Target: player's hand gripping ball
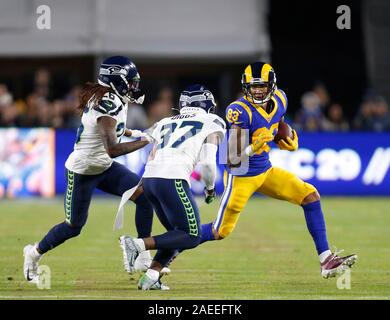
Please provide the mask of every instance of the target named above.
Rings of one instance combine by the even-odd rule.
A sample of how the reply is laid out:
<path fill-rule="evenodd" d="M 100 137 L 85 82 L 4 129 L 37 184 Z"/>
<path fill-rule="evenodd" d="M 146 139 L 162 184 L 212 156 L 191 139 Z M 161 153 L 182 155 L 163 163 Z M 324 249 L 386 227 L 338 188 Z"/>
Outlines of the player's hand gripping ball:
<path fill-rule="evenodd" d="M 298 137 L 296 131 L 291 128 L 288 124 L 284 122 L 280 122 L 279 124 L 278 131 L 274 138 L 274 142 L 278 145 L 279 149 L 283 150 L 294 151 L 298 149 Z"/>

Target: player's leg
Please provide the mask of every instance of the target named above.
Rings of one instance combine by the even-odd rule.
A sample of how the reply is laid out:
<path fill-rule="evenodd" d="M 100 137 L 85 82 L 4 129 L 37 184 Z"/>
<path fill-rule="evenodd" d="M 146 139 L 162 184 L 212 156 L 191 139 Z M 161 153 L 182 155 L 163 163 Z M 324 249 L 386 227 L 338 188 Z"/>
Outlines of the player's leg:
<path fill-rule="evenodd" d="M 134 239 L 130 237 L 121 237 L 128 252 L 129 262 L 131 268 L 131 257 L 136 256 L 139 252 L 149 249 L 158 249 L 160 253 L 155 257 L 151 267 L 140 281 L 140 288 L 145 289 L 149 286 L 150 282 L 144 283 L 145 278 L 156 279 L 160 272 L 162 267 L 170 261 L 177 250 L 183 250 L 196 247 L 200 242 L 200 221 L 198 209 L 187 182 L 183 180 L 164 179 L 156 178 L 146 178 L 144 181 L 144 187 L 147 195 L 150 193 L 154 195 L 155 199 L 158 199 L 163 213 L 170 226 L 168 231 L 164 234 L 142 239 Z M 158 210 L 159 214 L 162 211 Z"/>
<path fill-rule="evenodd" d="M 157 198 L 154 194 L 150 192 L 149 188 L 145 189 L 145 194 L 150 202 L 151 202 L 158 218 L 159 218 L 160 223 L 164 226 L 167 231 L 175 229 L 174 227 L 169 221 L 167 217 L 164 212 L 162 205 L 163 199 Z M 167 265 L 173 258 L 176 254 L 178 250 L 158 250 L 153 261 L 159 263 L 163 267 Z"/>
<path fill-rule="evenodd" d="M 190 249 L 196 247 L 199 243 L 201 235 L 199 211 L 189 186 L 185 180 L 161 179 L 145 179 L 145 188 L 150 188 L 155 197 L 159 199 L 163 212 L 172 229 L 163 234 L 145 240 L 150 240 L 154 242 L 154 248 L 163 250 Z M 147 246 L 152 245 L 147 242 Z"/>
<path fill-rule="evenodd" d="M 315 187 L 310 184 L 305 182 L 289 171 L 276 167 L 272 167 L 266 172 L 267 176 L 264 182 L 258 191 L 273 198 L 285 200 L 298 205 L 302 205 L 303 208 L 308 229 L 313 238 L 317 251 L 319 255 L 329 249 L 326 233 L 325 220 L 320 205 L 319 195 Z"/>
<path fill-rule="evenodd" d="M 123 259 L 124 267 L 127 272 L 131 274 L 134 272 L 142 272 L 146 271 L 151 265 L 153 260 L 150 254 L 150 250 L 146 250 L 139 253 L 138 257 L 135 259 L 133 268 L 131 265 L 131 258 L 126 250 L 123 240 L 127 237 L 126 236 L 120 237 L 120 245 L 123 251 Z M 167 230 L 174 229 L 169 223 L 164 214 L 158 199 L 152 194 L 147 192 L 149 190 L 143 190 L 143 194 L 147 199 L 154 209 L 161 223 Z M 163 266 L 160 274 L 166 274 L 170 273 L 170 269 Z M 138 238 L 147 238 L 147 236 L 141 237 L 138 232 Z"/>
<path fill-rule="evenodd" d="M 229 174 L 226 177 L 225 189 L 222 197 L 217 216 L 214 222 L 212 223 L 202 225 L 202 236 L 201 243 L 214 240 L 220 240 L 226 237 L 234 230 L 240 215 L 249 199 L 262 182 L 262 176 L 246 177 L 233 176 Z"/>
<path fill-rule="evenodd" d="M 114 161 L 112 165 L 104 174 L 104 178 L 97 187 L 105 192 L 116 195 L 122 196 L 124 192 L 132 188 L 138 184 L 141 178 L 136 174 L 132 172 L 124 166 Z M 138 235 L 139 238 L 149 237 L 151 233 L 153 218 L 153 210 L 152 206 L 145 196 L 141 185 L 130 199 L 136 204 L 135 223 Z"/>
<path fill-rule="evenodd" d="M 101 178 L 101 175 L 90 176 L 80 175 L 66 169 L 67 188 L 64 199 L 65 221 L 53 227 L 39 243 L 35 245 L 29 245 L 24 248 L 24 271 L 25 277 L 28 281 L 37 280 L 37 270 L 39 260 L 43 254 L 61 244 L 71 238 L 78 236 L 87 219 L 89 207 L 93 191 Z"/>
<path fill-rule="evenodd" d="M 274 198 L 288 201 L 295 204 L 302 206 L 304 213 L 307 227 L 314 241 L 321 265 L 322 275 L 326 277 L 334 276 L 338 272 L 343 270 L 345 266 L 351 266 L 355 261 L 358 256 L 354 255 L 343 257 L 339 257 L 331 252 L 329 248 L 326 231 L 326 226 L 323 212 L 321 207 L 320 196 L 318 192 L 314 186 L 304 181 L 292 173 L 280 168 L 274 167 L 267 171 L 267 177 L 258 191 Z"/>
<path fill-rule="evenodd" d="M 122 196 L 124 192 L 132 188 L 138 184 L 141 178 L 136 174 L 132 172 L 124 166 L 114 161 L 112 165 L 104 174 L 104 178 L 99 185 L 98 188 L 105 192 L 116 195 Z M 136 204 L 135 221 L 136 228 L 139 238 L 150 237 L 152 228 L 153 218 L 153 209 L 151 204 L 147 199 L 143 191 L 143 187 L 139 185 L 139 187 L 130 199 Z M 140 253 L 136 260 L 134 267 L 136 272 L 145 271 L 150 266 L 152 259 L 149 249 Z M 164 269 L 164 272 L 169 273 L 170 269 Z"/>
<path fill-rule="evenodd" d="M 341 251 L 332 253 L 329 249 L 326 234 L 326 227 L 321 206 L 320 196 L 317 190 L 316 190 L 305 197 L 301 204 L 304 211 L 307 227 L 316 245 L 317 252 L 319 256 L 321 267 L 321 275 L 325 278 L 333 277 L 338 274 L 353 266 L 357 259 L 357 255 L 355 254 L 342 257 L 338 255 Z"/>
<path fill-rule="evenodd" d="M 140 280 L 138 285 L 140 289 L 157 290 L 169 290 L 169 287 L 161 282 L 161 277 L 165 274 L 170 273 L 170 269 L 168 267 L 171 263 L 176 257 L 180 253 L 176 250 L 157 250 L 152 262 L 147 266 L 145 275 L 142 276 Z M 172 226 L 165 215 L 161 205 L 161 201 L 146 189 L 144 192 L 149 201 L 151 202 L 161 224 L 168 230 L 173 230 L 174 227 Z M 159 273 L 159 277 L 157 277 L 157 270 L 161 270 Z M 135 265 L 135 267 L 138 260 L 137 258 Z"/>

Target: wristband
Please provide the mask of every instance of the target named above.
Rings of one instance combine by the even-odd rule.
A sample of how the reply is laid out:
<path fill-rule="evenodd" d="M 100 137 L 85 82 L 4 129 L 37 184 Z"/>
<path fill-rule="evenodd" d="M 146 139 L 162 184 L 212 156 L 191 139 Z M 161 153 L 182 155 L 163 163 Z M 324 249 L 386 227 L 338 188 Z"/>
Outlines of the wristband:
<path fill-rule="evenodd" d="M 244 151 L 247 156 L 250 157 L 254 155 L 254 151 L 253 150 L 252 145 L 248 145 L 250 146 L 246 147 Z"/>

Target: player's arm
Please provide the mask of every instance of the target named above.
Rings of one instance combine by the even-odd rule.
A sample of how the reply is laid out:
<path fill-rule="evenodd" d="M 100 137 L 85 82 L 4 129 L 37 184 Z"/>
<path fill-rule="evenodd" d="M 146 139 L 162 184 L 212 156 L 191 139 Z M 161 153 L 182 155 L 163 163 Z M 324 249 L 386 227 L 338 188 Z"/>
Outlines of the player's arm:
<path fill-rule="evenodd" d="M 210 203 L 214 200 L 216 195 L 215 192 L 216 168 L 216 155 L 219 143 L 221 139 L 220 135 L 216 133 L 211 133 L 206 139 L 201 148 L 199 159 L 201 179 L 205 184 L 205 199 L 206 203 Z"/>
<path fill-rule="evenodd" d="M 144 139 L 130 142 L 118 143 L 116 132 L 116 125 L 117 121 L 113 118 L 108 116 L 102 116 L 97 119 L 98 132 L 99 131 L 101 137 L 106 151 L 111 158 L 114 158 L 126 154 L 130 153 L 139 149 L 150 143 L 147 139 Z"/>
<path fill-rule="evenodd" d="M 231 127 L 228 143 L 228 156 L 227 163 L 228 161 L 228 166 L 232 168 L 240 166 L 242 157 L 242 154 L 244 154 L 244 144 L 242 144 L 242 141 L 246 139 L 246 130 L 241 128 L 240 126 L 233 124 Z"/>
<path fill-rule="evenodd" d="M 149 154 L 147 161 L 147 162 L 152 161 L 155 157 L 157 149 L 158 144 L 155 142 L 150 153 Z"/>
<path fill-rule="evenodd" d="M 273 135 L 268 131 L 261 132 L 260 134 L 253 138 L 251 144 L 245 143 L 245 141 L 250 141 L 250 137 L 247 137 L 248 131 L 247 129 L 244 129 L 236 125 L 232 125 L 231 128 L 236 130 L 232 130 L 229 138 L 228 147 L 229 147 L 228 154 L 228 165 L 233 168 L 235 167 L 239 167 L 244 157 L 251 157 L 262 148 L 263 148 L 265 144 L 273 140 Z"/>
<path fill-rule="evenodd" d="M 124 136 L 128 137 L 137 138 L 148 137 L 148 133 L 140 131 L 141 130 L 131 129 L 127 129 L 126 127 L 124 134 Z"/>

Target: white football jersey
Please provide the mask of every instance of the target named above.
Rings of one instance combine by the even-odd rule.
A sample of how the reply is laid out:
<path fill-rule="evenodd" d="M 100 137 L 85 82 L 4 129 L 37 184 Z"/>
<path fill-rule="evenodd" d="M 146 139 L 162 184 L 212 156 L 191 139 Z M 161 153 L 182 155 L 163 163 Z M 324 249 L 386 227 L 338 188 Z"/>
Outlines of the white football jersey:
<path fill-rule="evenodd" d="M 190 183 L 190 176 L 199 160 L 199 154 L 202 146 L 208 136 L 213 133 L 218 133 L 223 138 L 226 130 L 226 126 L 223 120 L 218 116 L 214 114 L 208 114 L 202 110 L 197 112 L 184 113 L 171 117 L 163 119 L 157 123 L 152 135 L 157 140 L 155 148 L 155 153 L 146 165 L 143 177 L 153 177 L 171 179 L 183 179 Z"/>
<path fill-rule="evenodd" d="M 76 173 L 86 175 L 94 175 L 102 173 L 112 165 L 113 160 L 107 153 L 98 130 L 97 119 L 103 116 L 109 116 L 117 121 L 116 131 L 118 139 L 122 137 L 125 131 L 127 114 L 127 103 L 123 103 L 119 97 L 112 93 L 106 93 L 98 103 L 93 102 L 93 96 L 89 101 L 83 113 L 81 120 L 81 124 L 78 130 L 76 141 L 74 145 L 74 150 L 69 156 L 65 164 L 67 169 Z"/>

